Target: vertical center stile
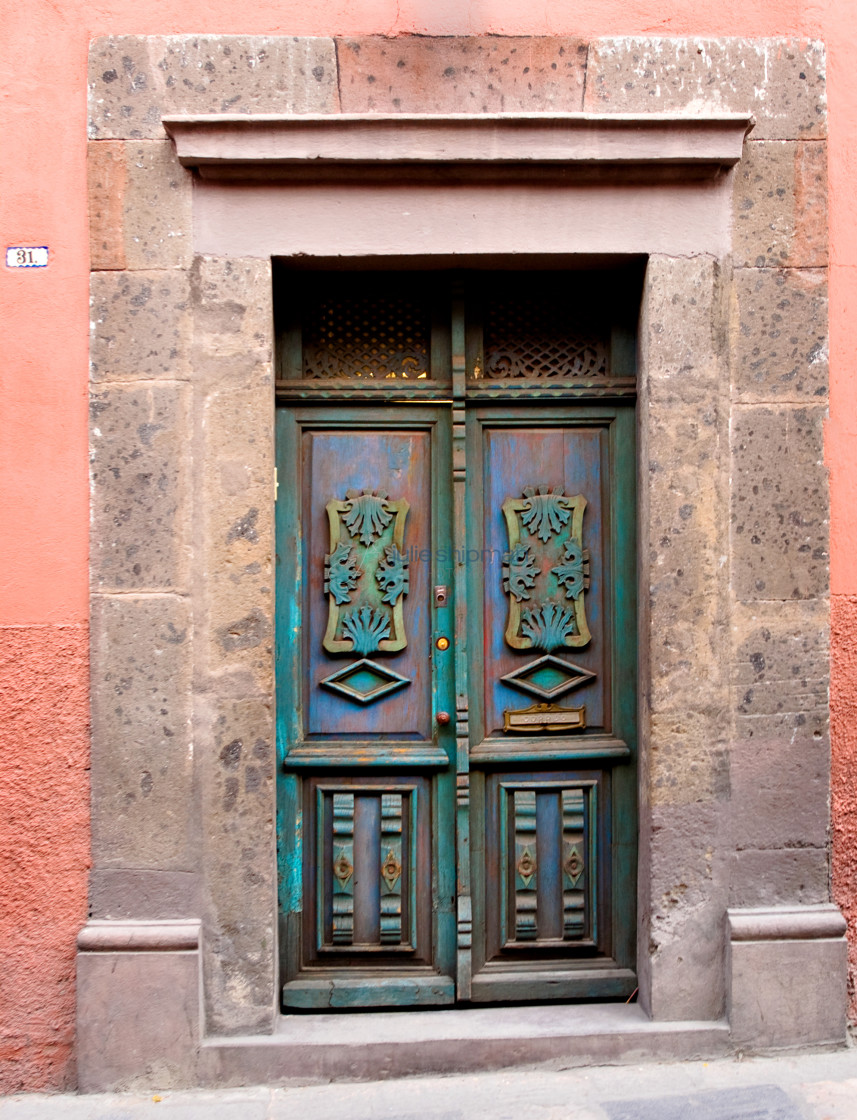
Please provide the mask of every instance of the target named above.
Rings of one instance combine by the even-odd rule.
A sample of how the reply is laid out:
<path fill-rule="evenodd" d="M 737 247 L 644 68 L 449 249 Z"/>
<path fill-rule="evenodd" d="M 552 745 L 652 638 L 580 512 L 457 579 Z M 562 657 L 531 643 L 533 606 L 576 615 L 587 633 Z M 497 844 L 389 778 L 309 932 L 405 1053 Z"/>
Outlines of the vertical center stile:
<path fill-rule="evenodd" d="M 469 737 L 467 661 L 467 580 L 466 457 L 466 352 L 465 307 L 462 286 L 457 284 L 453 287 L 451 313 L 452 387 L 453 411 L 452 417 L 453 497 L 455 566 L 455 623 L 456 758 L 457 958 L 457 998 L 466 1001 L 470 999 L 472 970 L 472 913 L 470 859 Z"/>

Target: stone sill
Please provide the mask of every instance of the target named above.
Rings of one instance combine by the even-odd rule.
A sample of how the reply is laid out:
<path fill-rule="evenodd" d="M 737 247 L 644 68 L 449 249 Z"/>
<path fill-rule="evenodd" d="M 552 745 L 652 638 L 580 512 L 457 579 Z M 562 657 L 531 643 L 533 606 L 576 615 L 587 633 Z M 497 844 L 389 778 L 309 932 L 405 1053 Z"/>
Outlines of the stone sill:
<path fill-rule="evenodd" d="M 717 1057 L 730 1052 L 729 1028 L 726 1022 L 652 1022 L 637 1004 L 575 1004 L 395 1012 L 370 1012 L 346 1014 L 298 1014 L 281 1016 L 273 1036 L 207 1037 L 202 1043 L 199 1061 L 200 1084 L 227 1085 L 323 1079 L 373 1079 L 435 1073 L 451 1074 L 556 1062 L 566 1066 Z"/>
<path fill-rule="evenodd" d="M 713 177 L 734 165 L 741 157 L 744 138 L 755 122 L 750 113 L 690 115 L 685 113 L 643 114 L 507 114 L 394 115 L 346 114 L 281 116 L 228 114 L 164 116 L 164 127 L 174 142 L 180 163 L 206 177 L 305 177 L 308 171 L 322 175 L 377 175 L 380 170 L 414 174 L 453 169 L 457 176 L 496 175 L 501 172 L 602 174 L 609 178 L 632 170 L 646 175 L 668 172 L 696 177 Z"/>

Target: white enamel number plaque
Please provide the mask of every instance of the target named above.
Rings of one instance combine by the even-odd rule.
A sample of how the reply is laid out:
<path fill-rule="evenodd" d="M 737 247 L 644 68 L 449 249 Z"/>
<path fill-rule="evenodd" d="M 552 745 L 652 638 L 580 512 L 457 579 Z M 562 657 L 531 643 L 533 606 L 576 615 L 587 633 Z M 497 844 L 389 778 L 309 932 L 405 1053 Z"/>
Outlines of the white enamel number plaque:
<path fill-rule="evenodd" d="M 10 268 L 39 268 L 47 266 L 49 253 L 48 247 L 40 246 L 14 246 L 6 248 L 6 266 Z"/>

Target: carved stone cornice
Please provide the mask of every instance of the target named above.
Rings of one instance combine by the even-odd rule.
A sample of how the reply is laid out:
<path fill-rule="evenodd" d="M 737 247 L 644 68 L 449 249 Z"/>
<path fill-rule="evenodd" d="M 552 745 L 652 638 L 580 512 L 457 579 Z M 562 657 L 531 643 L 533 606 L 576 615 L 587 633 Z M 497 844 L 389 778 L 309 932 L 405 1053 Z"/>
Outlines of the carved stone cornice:
<path fill-rule="evenodd" d="M 288 116 L 226 114 L 165 116 L 162 123 L 175 144 L 180 162 L 207 178 L 369 178 L 394 175 L 398 178 L 451 175 L 457 178 L 554 176 L 604 179 L 713 177 L 738 162 L 746 134 L 755 124 L 750 113 L 662 114 L 514 113 L 506 114 L 391 115 L 369 114 L 292 115 Z"/>

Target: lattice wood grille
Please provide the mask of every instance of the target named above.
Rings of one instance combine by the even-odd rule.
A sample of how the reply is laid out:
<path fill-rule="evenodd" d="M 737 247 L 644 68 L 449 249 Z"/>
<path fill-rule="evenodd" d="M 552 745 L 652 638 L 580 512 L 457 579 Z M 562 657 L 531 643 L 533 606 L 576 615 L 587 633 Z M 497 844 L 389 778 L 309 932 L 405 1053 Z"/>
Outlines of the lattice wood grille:
<path fill-rule="evenodd" d="M 360 293 L 337 293 L 314 300 L 306 307 L 303 324 L 303 376 L 308 379 L 354 378 L 375 379 L 424 379 L 431 376 L 430 360 L 431 313 L 428 301 L 399 292 L 383 290 Z"/>
<path fill-rule="evenodd" d="M 533 294 L 516 293 L 507 295 L 500 293 L 487 301 L 484 326 L 484 377 L 492 379 L 518 378 L 535 379 L 569 379 L 606 377 L 610 374 L 608 330 L 600 318 L 581 310 L 571 296 L 561 290 L 552 292 L 537 288 Z"/>

